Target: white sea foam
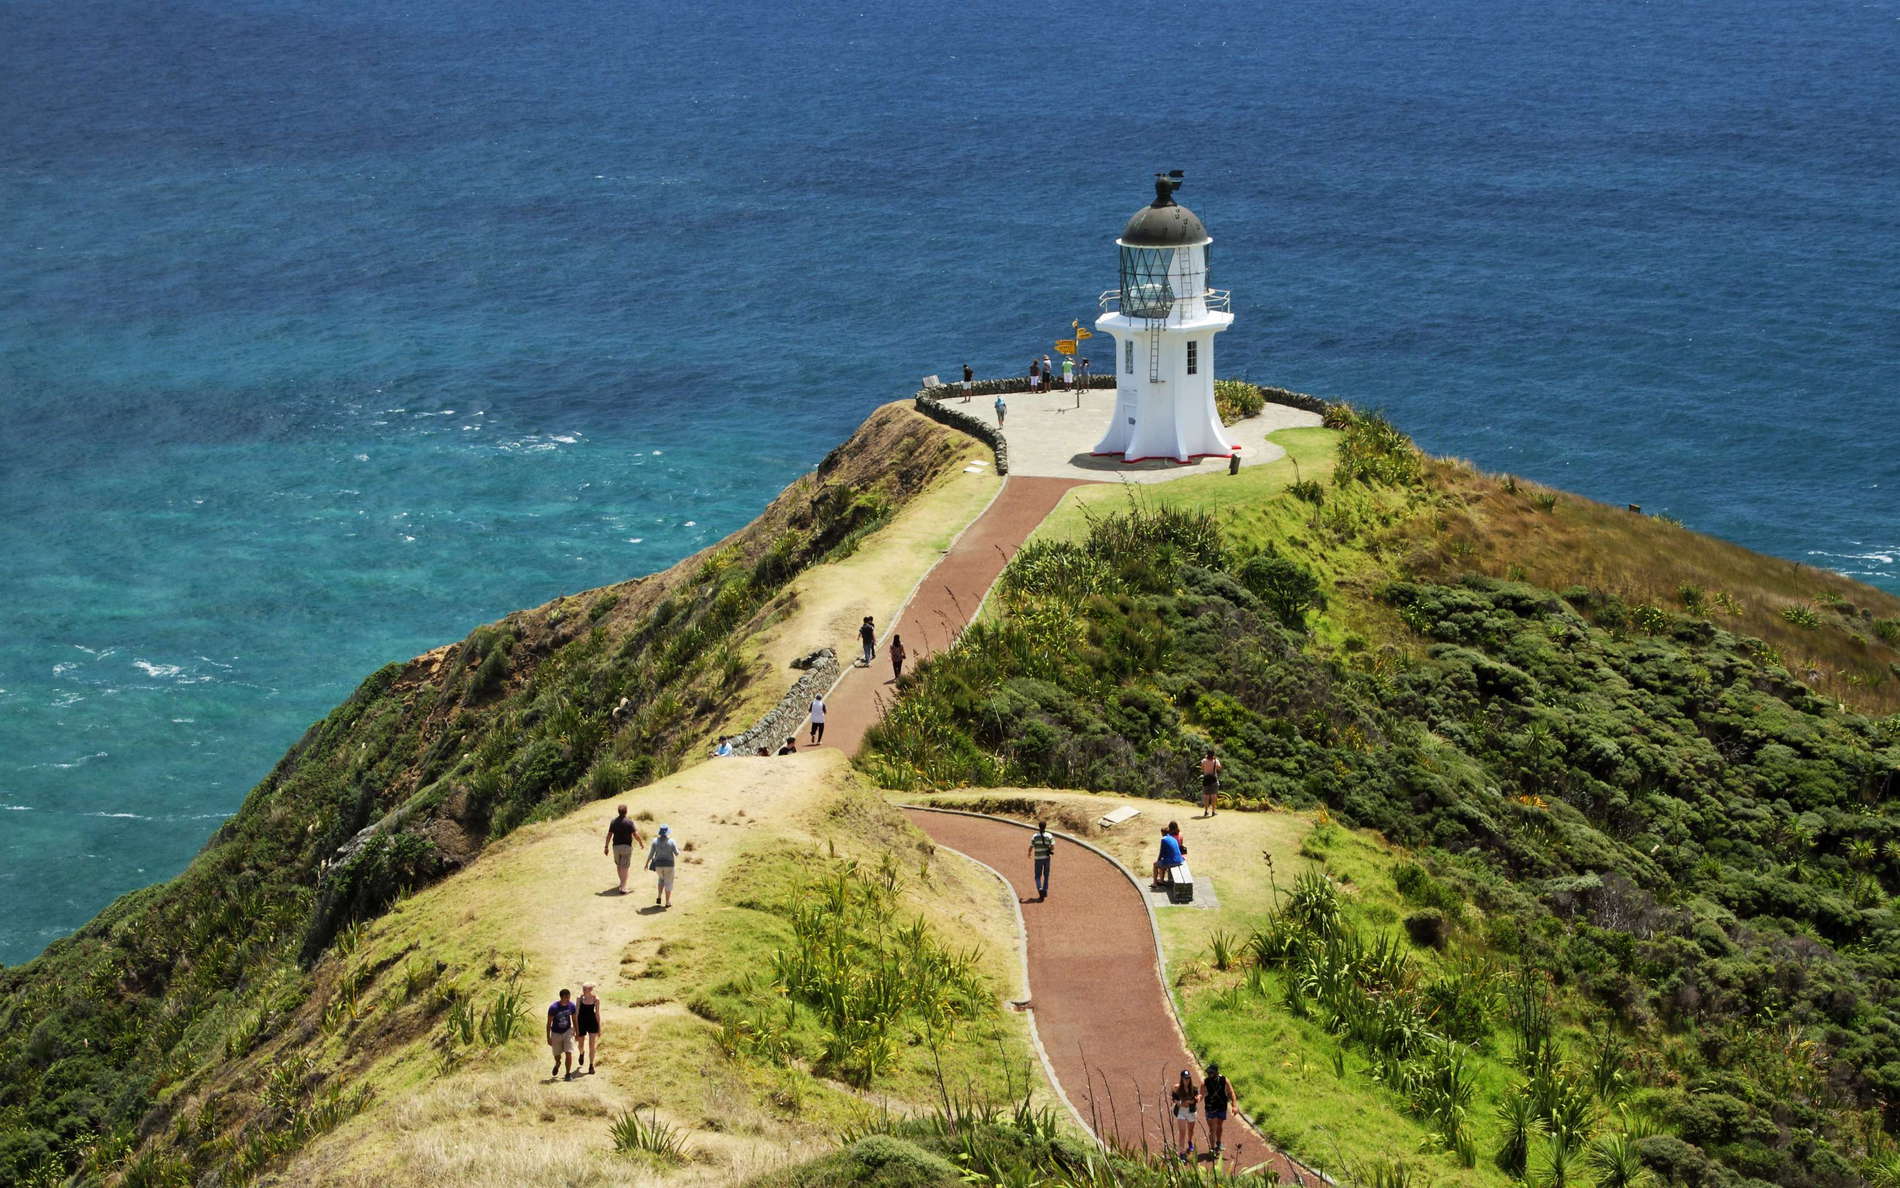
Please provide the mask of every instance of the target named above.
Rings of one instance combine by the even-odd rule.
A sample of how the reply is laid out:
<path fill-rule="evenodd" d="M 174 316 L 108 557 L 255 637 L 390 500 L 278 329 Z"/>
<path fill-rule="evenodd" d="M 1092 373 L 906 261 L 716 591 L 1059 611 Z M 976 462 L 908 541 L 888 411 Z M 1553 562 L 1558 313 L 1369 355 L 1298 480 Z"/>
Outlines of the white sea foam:
<path fill-rule="evenodd" d="M 80 767 L 96 759 L 107 757 L 108 752 L 101 751 L 88 755 L 82 756 L 69 762 L 58 762 L 35 764 L 30 766 L 39 769 L 51 769 L 68 770 Z"/>
<path fill-rule="evenodd" d="M 552 441 L 564 444 L 576 444 L 578 441 L 578 436 L 562 434 L 562 435 L 552 435 Z"/>
<path fill-rule="evenodd" d="M 175 724 L 195 724 L 196 719 L 188 718 L 174 718 L 170 721 Z"/>
<path fill-rule="evenodd" d="M 126 812 L 89 812 L 82 815 L 91 817 L 113 819 L 152 820 L 155 818 L 139 814 Z"/>
<path fill-rule="evenodd" d="M 644 538 L 637 538 L 627 538 L 627 543 L 638 544 L 643 542 Z"/>
<path fill-rule="evenodd" d="M 0 811 L 33 811 L 31 806 L 10 804 L 0 804 Z"/>
<path fill-rule="evenodd" d="M 685 527 L 692 527 L 697 526 L 697 522 L 692 520 L 684 522 L 682 526 Z"/>
<path fill-rule="evenodd" d="M 167 679 L 179 677 L 184 673 L 182 666 L 166 664 L 153 664 L 144 660 L 134 660 L 133 664 L 150 677 L 157 679 Z"/>
<path fill-rule="evenodd" d="M 78 667 L 77 662 L 63 662 L 54 665 L 52 669 L 52 673 L 55 677 L 60 676 Z"/>
<path fill-rule="evenodd" d="M 359 453 L 354 455 L 354 459 L 359 462 L 366 462 L 369 460 L 369 456 L 365 453 Z"/>

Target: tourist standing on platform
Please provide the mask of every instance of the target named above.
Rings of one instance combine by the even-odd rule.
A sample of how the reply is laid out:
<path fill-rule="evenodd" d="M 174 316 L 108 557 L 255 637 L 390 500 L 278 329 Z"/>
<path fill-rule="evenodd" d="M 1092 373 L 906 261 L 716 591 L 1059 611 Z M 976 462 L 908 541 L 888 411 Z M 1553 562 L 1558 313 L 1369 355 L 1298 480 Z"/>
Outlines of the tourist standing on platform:
<path fill-rule="evenodd" d="M 858 632 L 862 650 L 860 665 L 868 667 L 875 656 L 876 646 L 876 633 L 872 615 L 865 615 Z"/>
<path fill-rule="evenodd" d="M 902 672 L 907 655 L 907 651 L 899 635 L 894 634 L 888 650 L 893 670 L 893 684 L 901 680 Z"/>
<path fill-rule="evenodd" d="M 971 399 L 973 383 L 973 371 L 970 365 L 966 363 L 962 369 L 963 377 L 962 381 L 963 395 L 963 401 L 967 403 Z"/>
<path fill-rule="evenodd" d="M 999 428 L 1002 427 L 1005 421 L 1007 410 L 1007 405 L 1002 395 L 999 394 L 994 401 L 994 407 Z"/>
<path fill-rule="evenodd" d="M 1038 901 L 1044 901 L 1047 897 L 1052 857 L 1055 849 L 1055 838 L 1048 832 L 1044 821 L 1038 821 L 1036 830 L 1029 842 L 1029 854 L 1032 859 L 1032 870 Z"/>
<path fill-rule="evenodd" d="M 1029 390 L 1033 393 L 1039 390 L 1041 373 L 1041 361 L 1032 357 L 1028 376 Z"/>
<path fill-rule="evenodd" d="M 810 707 L 810 729 L 809 744 L 815 746 L 822 742 L 826 721 L 826 704 L 822 693 L 813 697 Z"/>
<path fill-rule="evenodd" d="M 1062 363 L 1062 376 L 1065 389 L 1074 390 L 1074 361 L 1072 357 L 1065 357 Z"/>
<path fill-rule="evenodd" d="M 1219 788 L 1219 776 L 1224 766 L 1212 747 L 1207 747 L 1203 758 L 1200 763 L 1202 805 L 1206 818 L 1215 815 Z"/>
<path fill-rule="evenodd" d="M 643 840 L 636 824 L 628 815 L 628 807 L 622 803 L 618 808 L 618 816 L 609 824 L 603 848 L 603 856 L 611 849 L 619 880 L 617 890 L 619 894 L 626 894 L 633 848 Z"/>

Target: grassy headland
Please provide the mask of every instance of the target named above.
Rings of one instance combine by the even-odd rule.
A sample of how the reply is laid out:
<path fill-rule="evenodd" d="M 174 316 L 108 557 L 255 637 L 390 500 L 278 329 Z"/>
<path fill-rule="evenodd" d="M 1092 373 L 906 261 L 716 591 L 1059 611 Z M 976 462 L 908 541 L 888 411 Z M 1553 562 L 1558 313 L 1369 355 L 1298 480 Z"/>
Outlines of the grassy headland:
<path fill-rule="evenodd" d="M 983 622 L 912 676 L 862 758 L 864 772 L 892 789 L 1082 789 L 1179 801 L 1206 742 L 1227 758 L 1229 799 L 1255 810 L 1192 828 L 1222 907 L 1165 916 L 1162 930 L 1190 1038 L 1227 1068 L 1271 1137 L 1362 1184 L 1648 1183 L 1696 1188 L 1829 1188 L 1899 1182 L 1900 1002 L 1899 601 L 1832 575 L 1746 552 L 1660 521 L 1422 455 L 1388 425 L 1343 409 L 1322 429 L 1278 433 L 1287 460 L 1126 492 L 1108 486 L 1076 490 L 1004 575 Z M 957 471 L 970 442 L 899 408 L 886 408 L 742 532 L 659 575 L 561 599 L 377 675 L 298 743 L 180 878 L 124 898 L 33 963 L 0 972 L 0 1181 L 145 1185 L 259 1181 L 577 1183 L 624 1179 L 955 1182 L 971 1174 L 1082 1183 L 1169 1182 L 1169 1171 L 1096 1162 L 1037 1107 L 989 1112 L 1031 1082 L 1018 1022 L 996 1008 L 1014 981 L 1012 919 L 993 885 L 929 851 L 852 776 L 815 757 L 691 767 L 709 737 L 772 701 L 789 681 L 783 662 L 912 585 L 985 494 Z M 599 862 L 600 797 L 631 795 L 696 843 L 678 913 L 630 920 L 569 865 Z M 594 975 L 638 1064 L 574 1086 L 535 1085 L 545 995 Z"/>

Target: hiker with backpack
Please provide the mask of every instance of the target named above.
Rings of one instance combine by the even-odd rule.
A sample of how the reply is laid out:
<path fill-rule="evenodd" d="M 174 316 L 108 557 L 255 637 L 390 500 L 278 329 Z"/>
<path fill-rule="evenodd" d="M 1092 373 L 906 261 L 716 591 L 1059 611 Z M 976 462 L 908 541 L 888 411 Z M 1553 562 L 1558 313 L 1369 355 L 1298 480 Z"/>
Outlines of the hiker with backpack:
<path fill-rule="evenodd" d="M 1211 1063 L 1207 1066 L 1202 1088 L 1203 1101 L 1210 1152 L 1218 1159 L 1223 1149 L 1222 1132 L 1230 1111 L 1236 1108 L 1235 1096 L 1231 1082 L 1220 1072 L 1218 1063 Z"/>

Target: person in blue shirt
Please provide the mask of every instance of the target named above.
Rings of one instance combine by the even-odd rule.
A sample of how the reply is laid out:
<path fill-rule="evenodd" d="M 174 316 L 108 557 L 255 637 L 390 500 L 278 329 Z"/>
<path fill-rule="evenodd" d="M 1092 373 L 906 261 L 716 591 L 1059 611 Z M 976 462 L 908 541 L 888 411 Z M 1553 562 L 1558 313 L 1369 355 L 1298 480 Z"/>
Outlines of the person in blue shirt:
<path fill-rule="evenodd" d="M 571 990 L 562 988 L 556 1001 L 547 1010 L 546 1037 L 553 1056 L 553 1070 L 550 1077 L 560 1077 L 565 1062 L 567 1080 L 573 1080 L 574 1053 L 576 1046 L 576 1017 L 579 1011 L 571 999 Z"/>
<path fill-rule="evenodd" d="M 1161 836 L 1159 853 L 1154 865 L 1153 882 L 1158 887 L 1170 878 L 1169 871 L 1184 864 L 1183 852 L 1179 842 L 1173 835 L 1165 832 Z"/>

